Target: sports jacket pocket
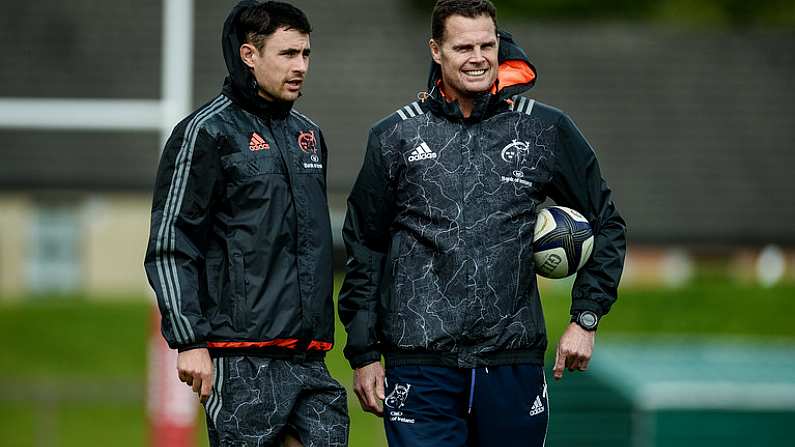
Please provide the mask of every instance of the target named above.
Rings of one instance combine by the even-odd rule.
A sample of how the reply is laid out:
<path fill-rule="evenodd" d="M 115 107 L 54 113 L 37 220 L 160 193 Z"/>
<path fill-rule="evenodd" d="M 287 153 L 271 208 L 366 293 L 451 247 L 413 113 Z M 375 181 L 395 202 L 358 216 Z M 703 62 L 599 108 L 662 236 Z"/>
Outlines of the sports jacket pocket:
<path fill-rule="evenodd" d="M 232 290 L 231 296 L 233 300 L 233 309 L 232 322 L 235 329 L 239 331 L 244 331 L 248 323 L 247 318 L 250 313 L 247 307 L 247 299 L 245 279 L 245 262 L 242 253 L 235 252 L 231 254 L 229 261 L 230 275 Z"/>
<path fill-rule="evenodd" d="M 229 183 L 235 183 L 243 181 L 250 178 L 265 174 L 286 174 L 283 165 L 281 158 L 275 153 L 263 151 L 255 154 L 237 153 L 222 157 L 221 161 L 223 170 L 226 178 Z"/>

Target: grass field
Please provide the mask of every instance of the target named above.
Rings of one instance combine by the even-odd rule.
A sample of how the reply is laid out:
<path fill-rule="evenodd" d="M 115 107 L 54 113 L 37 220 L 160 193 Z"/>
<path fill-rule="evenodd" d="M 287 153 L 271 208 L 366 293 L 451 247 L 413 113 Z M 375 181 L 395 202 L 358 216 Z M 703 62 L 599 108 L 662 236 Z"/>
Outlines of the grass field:
<path fill-rule="evenodd" d="M 16 446 L 56 445 L 61 446 L 105 445 L 111 439 L 116 446 L 141 446 L 147 437 L 143 397 L 146 366 L 146 345 L 151 309 L 144 299 L 134 299 L 121 303 L 105 303 L 80 297 L 61 297 L 6 301 L 0 305 L 0 335 L 3 341 L 0 357 L 0 429 L 4 436 L 3 445 Z M 787 317 L 795 313 L 795 285 L 790 284 L 767 289 L 733 283 L 729 279 L 701 279 L 687 287 L 676 289 L 651 288 L 623 290 L 616 306 L 600 327 L 595 354 L 601 341 L 630 335 L 721 336 L 795 340 L 795 330 Z M 546 284 L 542 294 L 552 347 L 568 320 L 568 283 Z M 352 423 L 351 447 L 376 447 L 385 445 L 380 420 L 360 411 L 354 396 L 349 392 Z M 338 327 L 336 346 L 327 359 L 331 372 L 346 386 L 350 386 L 351 372 L 341 354 L 345 333 Z M 71 401 L 86 384 L 97 384 L 96 401 Z M 200 445 L 206 445 L 204 434 L 199 433 Z"/>

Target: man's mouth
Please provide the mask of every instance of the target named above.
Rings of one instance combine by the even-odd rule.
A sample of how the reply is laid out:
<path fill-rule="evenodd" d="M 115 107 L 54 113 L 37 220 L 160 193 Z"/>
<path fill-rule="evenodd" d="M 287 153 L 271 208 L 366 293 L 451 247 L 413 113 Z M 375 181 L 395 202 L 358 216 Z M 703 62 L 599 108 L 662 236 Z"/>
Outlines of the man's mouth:
<path fill-rule="evenodd" d="M 485 75 L 488 70 L 484 68 L 485 69 L 469 70 L 463 70 L 463 71 L 467 76 L 472 77 L 479 77 Z"/>
<path fill-rule="evenodd" d="M 295 80 L 289 80 L 285 83 L 289 86 L 293 88 L 300 88 L 304 80 L 298 79 Z"/>

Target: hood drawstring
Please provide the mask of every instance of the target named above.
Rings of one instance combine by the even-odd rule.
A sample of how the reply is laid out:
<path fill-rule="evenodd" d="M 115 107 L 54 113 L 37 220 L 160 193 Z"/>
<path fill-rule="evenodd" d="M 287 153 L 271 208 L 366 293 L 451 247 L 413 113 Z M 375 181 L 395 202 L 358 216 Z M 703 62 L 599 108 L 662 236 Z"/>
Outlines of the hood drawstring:
<path fill-rule="evenodd" d="M 424 103 L 426 100 L 430 99 L 434 92 L 436 88 L 435 84 L 430 91 L 431 92 L 423 91 L 417 93 L 417 97 L 419 101 Z"/>

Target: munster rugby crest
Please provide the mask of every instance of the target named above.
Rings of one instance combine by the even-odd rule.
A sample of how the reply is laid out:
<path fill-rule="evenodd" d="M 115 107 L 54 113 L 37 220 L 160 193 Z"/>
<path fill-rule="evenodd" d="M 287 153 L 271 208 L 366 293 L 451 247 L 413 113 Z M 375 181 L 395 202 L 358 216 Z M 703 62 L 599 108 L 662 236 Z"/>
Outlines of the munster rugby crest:
<path fill-rule="evenodd" d="M 401 408 L 405 405 L 405 401 L 408 396 L 411 386 L 410 384 L 403 385 L 397 384 L 394 389 L 385 399 L 385 405 L 390 408 Z"/>
<path fill-rule="evenodd" d="M 311 159 L 314 163 L 318 163 L 320 160 L 317 152 L 317 142 L 315 136 L 314 131 L 307 131 L 305 132 L 301 132 L 298 137 L 298 144 L 300 149 L 306 153 L 311 154 Z"/>
<path fill-rule="evenodd" d="M 527 186 L 532 186 L 532 182 L 523 179 L 525 174 L 522 168 L 526 166 L 529 160 L 530 154 L 530 144 L 527 142 L 519 141 L 515 139 L 501 150 L 501 157 L 503 161 L 509 164 L 513 167 L 512 173 L 513 177 L 502 176 L 501 179 L 504 183 L 516 183 Z"/>

